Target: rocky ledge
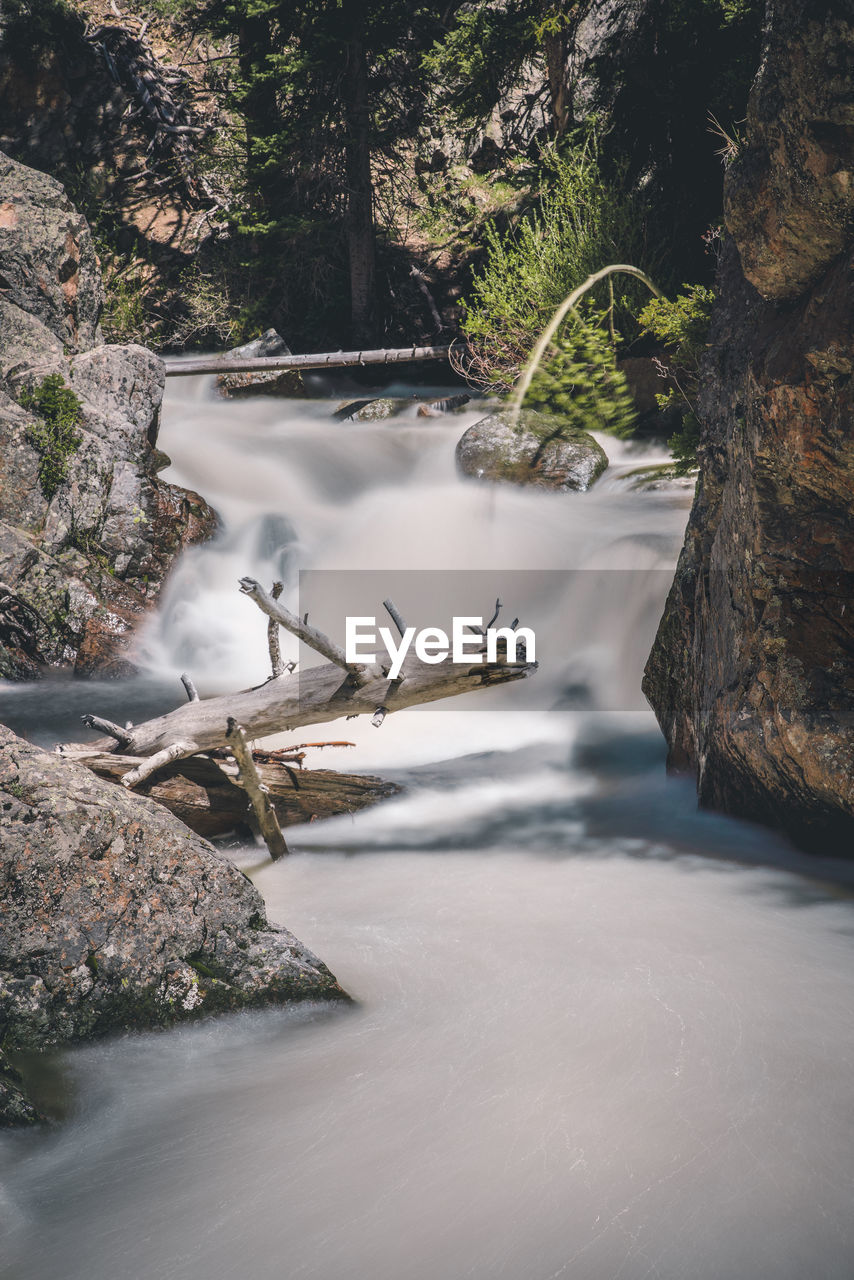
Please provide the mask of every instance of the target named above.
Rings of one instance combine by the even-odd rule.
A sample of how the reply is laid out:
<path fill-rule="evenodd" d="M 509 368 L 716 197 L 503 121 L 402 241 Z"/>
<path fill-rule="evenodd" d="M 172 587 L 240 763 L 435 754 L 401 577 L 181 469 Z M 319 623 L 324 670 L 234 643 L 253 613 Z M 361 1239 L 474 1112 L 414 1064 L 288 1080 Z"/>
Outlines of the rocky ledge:
<path fill-rule="evenodd" d="M 700 403 L 703 428 L 698 489 L 675 579 L 648 665 L 644 687 L 668 741 L 672 766 L 697 771 L 700 803 L 782 827 L 804 848 L 850 855 L 854 852 L 854 525 L 854 287 L 854 117 L 850 70 L 854 49 L 854 17 L 850 4 L 813 3 L 807 16 L 798 0 L 771 3 L 762 65 L 750 97 L 746 145 L 728 172 L 724 193 L 729 240 L 723 257 Z"/>
<path fill-rule="evenodd" d="M 8 1050 L 56 1045 L 120 1030 L 159 1027 L 217 1012 L 298 1000 L 347 1000 L 331 972 L 288 931 L 267 921 L 263 900 L 248 878 L 161 806 L 99 779 L 84 767 L 36 748 L 0 725 L 0 892 L 4 905 L 0 923 L 0 1043 Z M 0 1115 L 6 1105 L 8 1123 L 27 1118 L 18 1080 L 0 1064 Z"/>
<path fill-rule="evenodd" d="M 216 526 L 215 514 L 199 495 L 159 481 L 156 474 L 169 460 L 155 448 L 165 378 L 162 362 L 143 347 L 103 345 L 98 326 L 102 300 L 100 270 L 88 224 L 69 202 L 59 182 L 0 155 L 0 433 L 0 678 L 30 678 L 47 666 L 118 675 L 130 669 L 127 656 L 133 627 L 153 600 L 163 579 L 182 547 L 209 538 Z M 76 397 L 76 408 L 64 422 L 38 405 L 46 381 Z"/>

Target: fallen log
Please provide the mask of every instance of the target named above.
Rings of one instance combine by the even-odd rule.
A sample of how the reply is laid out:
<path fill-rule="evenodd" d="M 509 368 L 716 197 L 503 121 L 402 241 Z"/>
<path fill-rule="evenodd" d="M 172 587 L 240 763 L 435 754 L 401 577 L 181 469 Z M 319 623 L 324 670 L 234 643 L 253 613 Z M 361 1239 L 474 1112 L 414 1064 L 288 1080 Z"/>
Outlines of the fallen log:
<path fill-rule="evenodd" d="M 266 357 L 234 357 L 225 355 L 180 359 L 165 359 L 166 377 L 178 377 L 212 373 L 225 374 L 352 367 L 370 365 L 384 365 L 427 361 L 450 360 L 450 346 L 413 347 L 403 349 L 382 349 Z"/>
<path fill-rule="evenodd" d="M 195 689 L 186 674 L 182 679 L 191 700 L 168 713 L 136 725 L 121 726 L 88 714 L 83 722 L 110 735 L 95 742 L 65 744 L 56 750 L 85 764 L 106 755 L 132 757 L 120 780 L 125 788 L 137 787 L 174 762 L 225 748 L 232 750 L 230 723 L 241 724 L 249 741 L 305 726 L 368 714 L 376 728 L 381 726 L 388 713 L 527 677 L 537 668 L 535 663 L 496 654 L 493 661 L 487 661 L 485 629 L 472 628 L 482 638 L 479 652 L 464 662 L 423 663 L 410 649 L 395 680 L 382 665 L 352 662 L 335 642 L 291 612 L 252 578 L 242 578 L 239 587 L 271 621 L 282 626 L 328 660 L 324 664 L 295 676 L 292 671 L 274 675 L 257 688 L 206 699 L 194 698 Z M 405 631 L 405 621 L 389 599 L 383 603 L 399 632 Z M 272 670 L 276 672 L 282 665 L 277 645 L 268 634 Z M 281 854 L 274 835 L 267 841 L 274 858 Z M 490 626 L 502 606 L 497 602 Z M 242 779 L 244 788 L 251 790 L 252 782 Z"/>
<path fill-rule="evenodd" d="M 212 838 L 252 826 L 249 796 L 241 785 L 236 764 L 197 755 L 164 767 L 136 789 L 165 807 L 200 836 Z M 255 753 L 255 765 L 280 825 L 286 827 L 356 812 L 400 792 L 400 786 L 375 776 L 343 773 L 330 770 L 299 769 L 264 759 L 265 753 Z M 138 758 L 106 753 L 81 760 L 100 777 L 118 784 L 127 772 L 138 765 Z"/>

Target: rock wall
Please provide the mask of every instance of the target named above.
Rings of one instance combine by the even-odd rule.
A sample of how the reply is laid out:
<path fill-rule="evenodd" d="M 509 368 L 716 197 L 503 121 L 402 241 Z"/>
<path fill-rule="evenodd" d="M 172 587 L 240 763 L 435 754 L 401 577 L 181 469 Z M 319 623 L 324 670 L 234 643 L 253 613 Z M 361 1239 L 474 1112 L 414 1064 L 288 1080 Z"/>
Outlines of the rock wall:
<path fill-rule="evenodd" d="M 675 579 L 646 672 L 644 687 L 668 741 L 672 767 L 697 770 L 700 803 L 784 828 L 802 846 L 822 852 L 854 853 L 854 437 L 854 276 L 854 2 L 814 0 L 806 14 L 800 0 L 769 0 L 762 62 L 749 102 L 745 146 L 727 173 L 725 191 L 727 238 L 701 391 L 700 481 Z"/>
<path fill-rule="evenodd" d="M 129 668 L 127 656 L 134 625 L 155 597 L 160 584 L 182 547 L 208 538 L 216 527 L 216 515 L 198 495 L 157 480 L 156 472 L 169 461 L 155 448 L 164 380 L 162 361 L 141 346 L 103 346 L 98 328 L 101 299 L 100 270 L 88 226 L 55 180 L 0 155 L 0 588 L 0 678 L 34 677 L 46 666 L 71 668 L 78 674 L 119 674 Z M 81 401 L 80 445 L 70 454 L 68 476 L 51 497 L 46 497 L 39 480 L 40 453 L 32 439 L 37 417 L 19 403 L 50 374 L 59 374 Z"/>

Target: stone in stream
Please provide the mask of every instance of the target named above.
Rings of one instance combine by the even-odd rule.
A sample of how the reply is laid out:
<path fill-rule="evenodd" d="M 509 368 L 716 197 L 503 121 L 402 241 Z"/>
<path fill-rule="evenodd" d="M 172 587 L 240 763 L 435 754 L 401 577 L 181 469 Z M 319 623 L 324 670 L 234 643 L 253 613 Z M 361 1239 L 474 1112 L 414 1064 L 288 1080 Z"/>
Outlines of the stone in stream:
<path fill-rule="evenodd" d="M 417 417 L 428 418 L 461 412 L 470 402 L 471 398 L 468 394 L 463 393 L 457 395 L 421 404 L 417 411 Z"/>
<path fill-rule="evenodd" d="M 0 323 L 3 333 L 0 367 L 0 678 L 33 678 L 46 666 L 64 666 L 84 675 L 95 671 L 117 675 L 132 669 L 127 656 L 134 626 L 156 597 L 158 589 L 182 548 L 208 538 L 216 527 L 216 515 L 200 496 L 157 479 L 165 457 L 155 448 L 165 376 L 161 360 L 143 347 L 103 345 L 97 324 L 102 303 L 100 272 L 88 224 L 71 204 L 59 182 L 0 155 Z M 64 440 L 49 412 L 21 403 L 44 391 L 46 379 L 75 393 L 79 407 L 77 422 Z"/>
<path fill-rule="evenodd" d="M 270 370 L 217 375 L 217 386 L 223 395 L 234 398 L 259 395 L 303 396 L 306 390 L 299 370 Z M 292 355 L 290 348 L 276 330 L 271 328 L 259 337 L 227 352 L 224 358 L 276 357 Z"/>
<path fill-rule="evenodd" d="M 288 931 L 267 921 L 262 897 L 245 875 L 158 804 L 100 779 L 83 766 L 36 748 L 0 725 L 0 880 L 4 902 L 0 922 L 0 1041 L 9 1049 L 56 1045 L 124 1029 L 146 1029 L 198 1018 L 208 1013 L 303 1000 L 347 1000 L 331 972 Z"/>
<path fill-rule="evenodd" d="M 458 466 L 465 475 L 488 481 L 507 482 L 561 491 L 583 491 L 588 489 L 608 466 L 607 455 L 591 435 L 582 431 L 561 429 L 561 419 L 529 410 L 521 411 L 518 430 L 514 425 L 511 413 L 505 410 L 480 419 L 464 433 L 457 445 L 456 456 Z"/>
<path fill-rule="evenodd" d="M 403 412 L 411 406 L 411 400 L 398 398 L 382 397 L 368 400 L 363 400 L 345 403 L 338 408 L 333 415 L 334 419 L 341 421 L 351 421 L 368 422 L 385 420 Z"/>

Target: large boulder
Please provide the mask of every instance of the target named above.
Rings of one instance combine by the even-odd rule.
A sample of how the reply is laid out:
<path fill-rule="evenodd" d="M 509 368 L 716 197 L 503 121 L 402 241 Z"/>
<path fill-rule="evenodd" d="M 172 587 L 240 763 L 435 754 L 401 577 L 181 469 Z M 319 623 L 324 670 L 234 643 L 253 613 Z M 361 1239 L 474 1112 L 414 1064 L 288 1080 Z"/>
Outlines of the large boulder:
<path fill-rule="evenodd" d="M 560 419 L 533 411 L 522 410 L 517 426 L 509 410 L 491 414 L 472 425 L 463 435 L 457 445 L 456 456 L 458 466 L 463 473 L 481 480 L 512 483 L 562 491 L 588 489 L 608 466 L 607 455 L 593 437 L 586 432 L 563 428 Z"/>
<path fill-rule="evenodd" d="M 153 600 L 181 548 L 209 537 L 216 527 L 216 515 L 198 495 L 157 480 L 156 471 L 169 460 L 155 448 L 165 376 L 162 361 L 141 346 L 103 346 L 98 330 L 101 296 L 100 272 L 88 227 L 55 180 L 0 155 L 0 325 L 4 334 L 0 363 L 0 678 L 33 677 L 47 666 L 66 666 L 83 673 L 120 674 L 130 668 L 127 656 L 135 624 Z M 41 475 L 45 450 L 37 444 L 44 418 L 31 403 L 47 379 L 57 380 L 76 395 L 79 407 L 73 442 L 65 455 L 66 475 L 57 486 L 46 485 Z"/>
<path fill-rule="evenodd" d="M 730 235 L 718 277 L 718 298 L 701 389 L 700 478 L 677 572 L 646 672 L 644 687 L 668 741 L 672 766 L 696 771 L 701 803 L 785 828 L 802 846 L 824 852 L 854 853 L 854 643 L 850 622 L 854 612 L 854 380 L 854 229 L 854 156 L 850 147 L 854 131 L 854 9 L 850 3 L 812 5 L 807 19 L 799 0 L 776 0 L 770 6 L 766 46 L 747 114 L 747 147 L 728 173 L 725 200 Z"/>
<path fill-rule="evenodd" d="M 0 726 L 0 893 L 4 904 L 0 922 L 0 1041 L 7 1050 L 60 1044 L 123 1029 L 163 1026 L 214 1012 L 295 1000 L 347 998 L 328 969 L 288 931 L 267 921 L 262 898 L 246 876 L 158 804 L 100 779 L 83 766 L 37 748 Z"/>

